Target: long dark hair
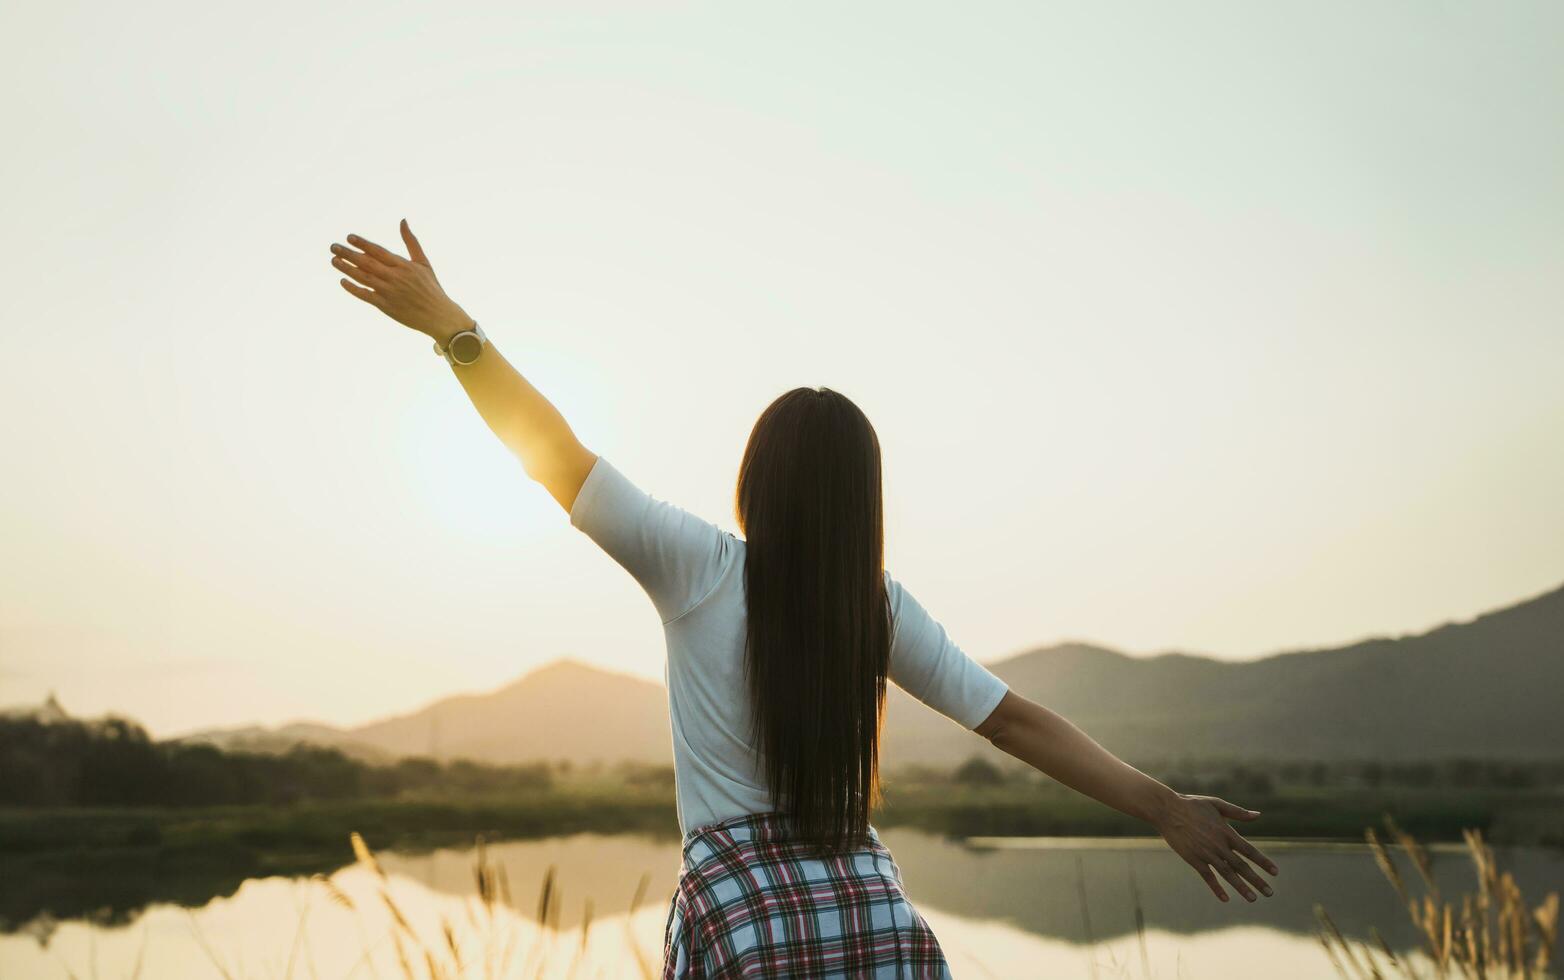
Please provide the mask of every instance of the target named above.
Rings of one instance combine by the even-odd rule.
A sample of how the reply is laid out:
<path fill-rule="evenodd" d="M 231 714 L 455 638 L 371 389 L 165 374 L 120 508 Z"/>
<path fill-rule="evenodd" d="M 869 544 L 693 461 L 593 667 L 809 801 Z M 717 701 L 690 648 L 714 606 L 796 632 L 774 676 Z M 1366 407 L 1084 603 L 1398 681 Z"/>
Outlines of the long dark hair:
<path fill-rule="evenodd" d="M 776 808 L 788 817 L 798 838 L 835 852 L 865 842 L 870 810 L 879 797 L 878 747 L 890 653 L 890 614 L 883 576 L 884 539 L 880 449 L 876 433 L 864 413 L 849 398 L 828 388 L 797 387 L 777 397 L 760 415 L 746 445 L 736 485 L 735 516 L 746 537 L 745 578 L 747 617 L 745 668 L 754 717 L 754 746 L 760 754 Z"/>

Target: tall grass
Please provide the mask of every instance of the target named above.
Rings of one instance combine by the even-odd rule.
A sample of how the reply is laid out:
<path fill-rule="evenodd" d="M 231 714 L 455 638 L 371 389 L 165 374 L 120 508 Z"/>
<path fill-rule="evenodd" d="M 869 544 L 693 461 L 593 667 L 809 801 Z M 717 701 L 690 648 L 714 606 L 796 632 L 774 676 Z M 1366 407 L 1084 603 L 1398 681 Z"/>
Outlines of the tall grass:
<path fill-rule="evenodd" d="M 1370 929 L 1373 944 L 1360 940 L 1355 944 L 1342 935 L 1322 904 L 1315 904 L 1319 939 L 1337 972 L 1349 980 L 1379 980 L 1390 977 L 1421 978 L 1461 977 L 1476 980 L 1529 980 L 1549 975 L 1559 924 L 1559 894 L 1552 891 L 1536 907 L 1530 907 L 1512 873 L 1498 868 L 1493 851 L 1476 828 L 1463 831 L 1467 851 L 1475 867 L 1477 891 L 1445 897 L 1433 876 L 1431 860 L 1425 848 L 1386 815 L 1384 820 L 1390 836 L 1410 860 L 1421 882 L 1421 894 L 1415 896 L 1373 827 L 1366 828 L 1365 836 L 1376 862 L 1405 905 L 1420 938 L 1423 960 L 1397 956 L 1375 928 Z"/>
<path fill-rule="evenodd" d="M 642 874 L 622 922 L 625 942 L 610 955 L 590 941 L 606 927 L 594 921 L 591 900 L 584 901 L 579 935 L 561 930 L 562 890 L 553 864 L 544 871 L 534 905 L 516 897 L 504 866 L 492 859 L 485 839 L 477 838 L 472 867 L 474 894 L 462 904 L 465 922 L 453 920 L 446 910 L 418 917 L 395 900 L 390 879 L 360 834 L 349 836 L 358 866 L 369 873 L 351 895 L 330 877 L 316 874 L 312 879 L 332 902 L 354 913 L 362 954 L 348 976 L 385 976 L 385 962 L 399 980 L 532 980 L 546 976 L 656 977 L 661 969 L 661 950 L 647 952 L 631 924 L 650 890 L 650 874 Z M 1364 831 L 1371 856 L 1405 906 L 1420 945 L 1398 954 L 1375 927 L 1366 940 L 1345 937 L 1322 904 L 1315 904 L 1316 936 L 1338 975 L 1349 980 L 1444 980 L 1541 980 L 1552 975 L 1559 920 L 1559 893 L 1551 892 L 1535 905 L 1529 904 L 1512 872 L 1500 869 L 1493 851 L 1477 829 L 1464 831 L 1465 849 L 1475 869 L 1475 890 L 1449 896 L 1439 887 L 1427 849 L 1385 816 L 1389 847 L 1372 826 Z M 310 959 L 303 908 L 284 976 L 319 976 Z M 1140 891 L 1131 871 L 1130 884 L 1141 977 L 1153 978 Z M 1077 890 L 1089 954 L 1087 974 L 1100 977 L 1096 943 L 1086 902 L 1084 871 L 1077 858 Z M 220 977 L 236 980 L 247 972 L 226 962 L 206 941 L 192 915 L 196 939 Z M 1391 847 L 1400 848 L 1416 873 L 1410 881 L 1393 859 Z M 1132 962 L 1119 963 L 1109 950 L 1111 976 L 1131 977 Z M 1264 975 L 1264 964 L 1254 964 L 1254 975 Z"/>
<path fill-rule="evenodd" d="M 446 912 L 438 912 L 438 922 L 418 921 L 392 894 L 389 877 L 360 833 L 352 832 L 350 840 L 357 864 L 372 875 L 373 895 L 353 897 L 327 875 L 317 874 L 309 879 L 324 891 L 329 900 L 354 914 L 363 951 L 349 975 L 380 976 L 375 966 L 376 950 L 390 941 L 396 974 L 404 980 L 503 980 L 549 976 L 639 976 L 648 980 L 654 976 L 652 959 L 643 951 L 631 925 L 636 912 L 643 906 L 651 876 L 643 872 L 624 919 L 626 943 L 631 952 L 630 963 L 621 956 L 595 962 L 590 950 L 594 926 L 592 901 L 585 899 L 579 939 L 566 943 L 559 925 L 563 901 L 554 866 L 550 865 L 543 876 L 535 909 L 535 926 L 513 894 L 504 865 L 491 860 L 484 837 L 477 837 L 472 868 L 475 895 L 464 904 L 467 923 L 454 922 Z M 195 938 L 218 974 L 227 980 L 240 976 L 206 941 L 192 915 Z M 372 943 L 362 921 L 372 905 L 390 918 Z M 300 945 L 305 942 L 304 913 L 302 909 L 294 946 L 289 955 L 286 976 L 294 976 Z M 307 955 L 298 973 L 312 977 L 320 975 Z"/>

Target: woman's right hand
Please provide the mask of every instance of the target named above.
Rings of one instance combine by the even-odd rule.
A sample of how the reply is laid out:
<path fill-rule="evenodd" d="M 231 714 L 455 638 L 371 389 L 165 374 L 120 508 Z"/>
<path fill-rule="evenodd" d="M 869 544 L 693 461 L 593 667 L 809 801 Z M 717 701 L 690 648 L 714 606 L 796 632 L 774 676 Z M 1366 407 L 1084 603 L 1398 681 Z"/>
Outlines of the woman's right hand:
<path fill-rule="evenodd" d="M 443 290 L 424 251 L 404 218 L 399 227 L 411 259 L 355 235 L 349 234 L 346 240 L 361 252 L 337 243 L 331 245 L 332 265 L 362 286 L 343 278 L 340 283 L 351 294 L 375 307 L 396 321 L 425 334 L 443 345 L 456 333 L 471 328 L 472 318 Z"/>
<path fill-rule="evenodd" d="M 1216 878 L 1219 873 L 1248 901 L 1253 902 L 1256 897 L 1250 886 L 1267 896 L 1273 895 L 1271 887 L 1245 859 L 1245 856 L 1274 876 L 1280 872 L 1275 862 L 1239 834 L 1225 819 L 1255 820 L 1260 812 L 1241 807 L 1214 796 L 1191 795 L 1179 793 L 1151 822 L 1170 847 L 1200 874 L 1217 898 L 1225 902 L 1229 899 Z"/>

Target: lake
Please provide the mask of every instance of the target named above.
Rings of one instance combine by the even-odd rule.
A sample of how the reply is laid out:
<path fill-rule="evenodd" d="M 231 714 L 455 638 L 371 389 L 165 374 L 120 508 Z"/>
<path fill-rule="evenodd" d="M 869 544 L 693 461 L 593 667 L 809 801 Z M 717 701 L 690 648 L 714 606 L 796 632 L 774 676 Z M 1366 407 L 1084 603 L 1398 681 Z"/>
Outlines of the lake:
<path fill-rule="evenodd" d="M 229 895 L 148 904 L 111 923 L 40 918 L 0 935 L 0 978 L 84 977 L 401 977 L 404 956 L 414 976 L 429 976 L 429 957 L 450 976 L 634 977 L 659 967 L 663 926 L 679 863 L 677 841 L 630 835 L 576 835 L 488 845 L 489 889 L 509 892 L 512 902 L 487 904 L 479 897 L 474 847 L 377 856 L 384 879 L 362 862 L 344 866 L 324 879 L 276 877 L 244 879 Z M 909 828 L 881 831 L 902 871 L 909 894 L 939 937 L 957 977 L 1322 978 L 1336 975 L 1315 935 L 1314 904 L 1319 901 L 1349 938 L 1367 939 L 1372 925 L 1398 953 L 1415 949 L 1417 939 L 1400 900 L 1363 845 L 1256 840 L 1282 867 L 1269 900 L 1217 902 L 1200 879 L 1157 839 L 1010 838 L 951 841 Z M 1495 848 L 1500 868 L 1513 871 L 1533 907 L 1550 891 L 1564 892 L 1564 853 L 1530 848 Z M 1448 897 L 1476 889 L 1473 865 L 1463 846 L 1431 846 L 1436 881 Z M 550 866 L 556 874 L 551 930 L 537 926 L 541 887 Z M 1396 862 L 1410 883 L 1418 880 L 1410 861 L 1396 851 Z M 640 907 L 630 908 L 643 875 L 649 883 Z M 1144 928 L 1136 927 L 1136 893 Z"/>

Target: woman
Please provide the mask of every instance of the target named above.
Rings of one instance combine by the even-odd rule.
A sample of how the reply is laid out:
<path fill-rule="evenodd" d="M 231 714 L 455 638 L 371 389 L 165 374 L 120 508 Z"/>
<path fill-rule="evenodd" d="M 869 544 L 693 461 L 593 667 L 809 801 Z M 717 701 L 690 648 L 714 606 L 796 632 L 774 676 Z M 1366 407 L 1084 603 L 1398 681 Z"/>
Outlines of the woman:
<path fill-rule="evenodd" d="M 405 219 L 400 226 L 409 259 L 355 235 L 330 247 L 345 290 L 434 341 L 485 421 L 584 532 L 641 583 L 662 620 L 684 861 L 665 931 L 665 977 L 949 976 L 939 943 L 904 894 L 898 868 L 868 820 L 878 793 L 878 741 L 887 680 L 1059 782 L 1150 824 L 1224 902 L 1223 878 L 1248 901 L 1273 892 L 1249 861 L 1277 875 L 1278 867 L 1225 821 L 1259 816 L 1217 797 L 1180 794 L 1115 757 L 1065 719 L 1019 695 L 963 652 L 883 565 L 880 450 L 873 427 L 853 403 L 830 389 L 797 388 L 778 397 L 758 418 L 742 458 L 734 510 L 743 540 L 641 490 L 612 464 L 584 447 L 552 404 L 509 364 L 443 289 Z"/>

